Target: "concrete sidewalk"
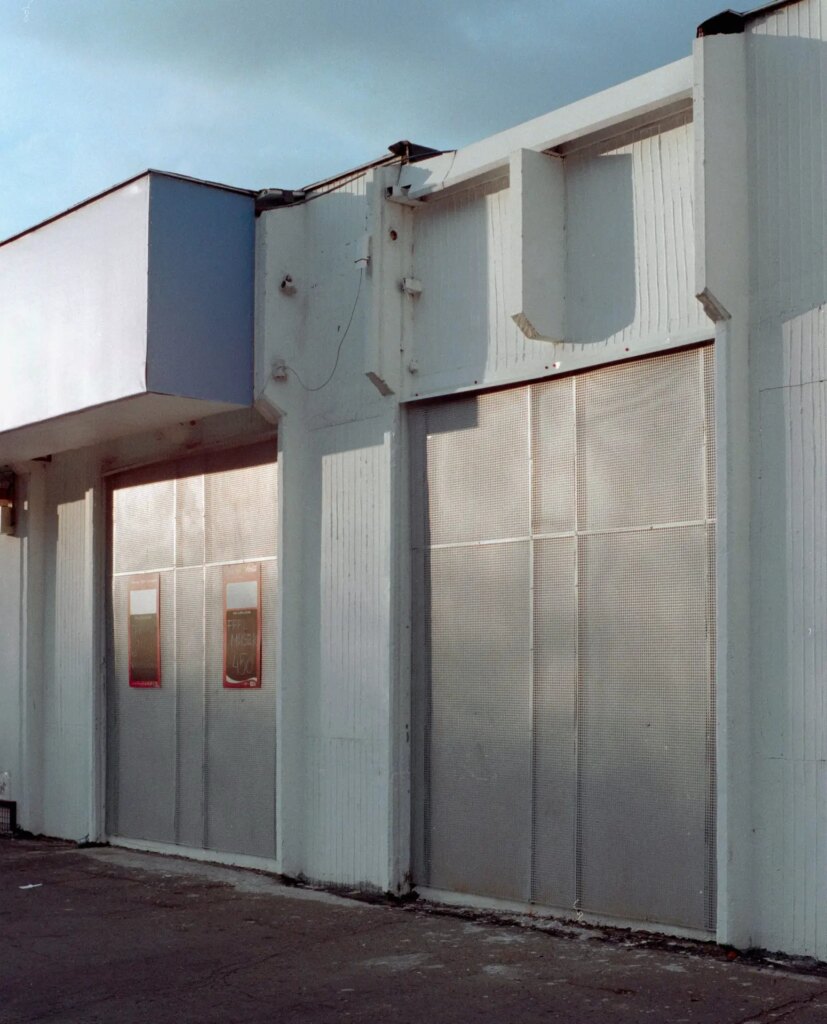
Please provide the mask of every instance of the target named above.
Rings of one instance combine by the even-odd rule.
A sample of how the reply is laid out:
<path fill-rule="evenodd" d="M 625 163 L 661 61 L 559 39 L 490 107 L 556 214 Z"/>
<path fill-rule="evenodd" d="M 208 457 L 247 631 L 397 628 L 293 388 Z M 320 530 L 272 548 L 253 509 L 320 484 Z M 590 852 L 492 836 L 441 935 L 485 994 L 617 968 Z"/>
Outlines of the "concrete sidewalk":
<path fill-rule="evenodd" d="M 599 932 L 549 925 L 550 931 L 436 913 L 427 907 L 374 905 L 284 886 L 262 874 L 107 848 L 79 849 L 64 843 L 0 838 L 0 1020 L 5 1024 L 40 1021 L 119 1024 L 209 1022 L 441 1022 L 679 1022 L 822 1024 L 827 1018 L 827 974 L 795 972 L 788 967 L 727 960 L 722 950 L 686 944 L 602 937 Z"/>

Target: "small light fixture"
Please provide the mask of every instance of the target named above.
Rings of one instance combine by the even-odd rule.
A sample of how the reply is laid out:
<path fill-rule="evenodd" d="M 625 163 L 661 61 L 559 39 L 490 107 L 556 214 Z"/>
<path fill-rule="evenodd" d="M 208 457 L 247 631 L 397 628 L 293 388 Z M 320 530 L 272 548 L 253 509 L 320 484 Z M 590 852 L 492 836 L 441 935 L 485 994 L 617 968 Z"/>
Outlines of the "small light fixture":
<path fill-rule="evenodd" d="M 11 469 L 3 468 L 0 472 L 0 534 L 13 535 L 15 531 L 16 521 L 16 475 Z"/>

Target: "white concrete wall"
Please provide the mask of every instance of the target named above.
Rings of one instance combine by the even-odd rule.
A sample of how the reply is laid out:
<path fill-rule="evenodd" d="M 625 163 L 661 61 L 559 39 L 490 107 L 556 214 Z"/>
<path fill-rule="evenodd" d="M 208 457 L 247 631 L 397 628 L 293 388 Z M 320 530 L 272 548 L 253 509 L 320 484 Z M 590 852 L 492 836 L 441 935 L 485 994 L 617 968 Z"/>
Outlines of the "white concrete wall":
<path fill-rule="evenodd" d="M 97 465 L 87 452 L 56 457 L 52 464 L 21 467 L 22 499 L 16 538 L 0 537 L 0 567 L 4 581 L 0 603 L 0 772 L 11 772 L 10 796 L 18 802 L 19 824 L 28 831 L 73 839 L 97 838 L 100 824 L 96 800 L 97 741 L 96 694 L 100 677 L 99 636 L 97 612 L 94 512 Z"/>
<path fill-rule="evenodd" d="M 746 38 L 749 150 L 750 242 L 750 369 L 753 463 L 753 709 L 752 722 L 753 826 L 755 831 L 752 941 L 758 945 L 827 959 L 827 727 L 824 716 L 827 693 L 825 613 L 827 609 L 827 532 L 824 525 L 827 471 L 827 200 L 823 154 L 827 128 L 824 84 L 827 79 L 827 2 L 804 0 L 749 23 Z"/>
<path fill-rule="evenodd" d="M 0 409 L 0 432 L 146 391 L 149 177 L 145 176 L 0 248 L 0 343 L 2 347 L 4 379 L 14 381 Z"/>
<path fill-rule="evenodd" d="M 281 700 L 279 722 L 280 773 L 284 783 L 279 798 L 280 859 L 284 872 L 342 884 L 397 889 L 402 881 L 396 824 L 399 802 L 407 799 L 406 779 L 399 795 L 399 753 L 392 742 L 398 714 L 407 715 L 407 702 L 398 693 L 399 561 L 397 550 L 399 412 L 397 395 L 383 395 L 368 378 L 386 317 L 396 321 L 396 334 L 383 337 L 393 355 L 389 372 L 398 372 L 402 296 L 397 287 L 387 288 L 375 257 L 371 268 L 364 263 L 369 232 L 378 219 L 379 175 L 362 176 L 331 194 L 300 207 L 266 214 L 259 219 L 259 272 L 257 284 L 257 390 L 262 396 L 258 406 L 279 419 L 282 537 Z M 269 372 L 274 363 L 286 363 L 286 379 L 273 381 Z M 296 291 L 288 295 L 278 286 L 289 273 Z"/>
<path fill-rule="evenodd" d="M 282 508 L 282 606 L 279 828 L 283 871 L 342 884 L 398 889 L 403 885 L 409 857 L 409 760 L 408 623 L 405 398 L 527 379 L 708 338 L 712 329 L 694 296 L 693 127 L 686 112 L 660 125 L 566 157 L 566 217 L 570 342 L 558 345 L 527 340 L 506 313 L 504 292 L 509 253 L 509 193 L 507 177 L 412 208 L 384 201 L 385 186 L 396 181 L 397 170 L 368 172 L 301 206 L 268 212 L 258 219 L 256 386 L 260 408 L 279 422 Z M 422 280 L 422 296 L 404 295 L 399 283 L 406 275 Z"/>
<path fill-rule="evenodd" d="M 97 837 L 99 825 L 96 808 L 96 699 L 101 683 L 96 564 L 95 488 L 97 484 L 97 462 L 86 452 L 57 456 L 49 468 L 43 536 L 43 649 L 41 707 L 43 770 L 41 831 L 49 835 L 79 840 Z"/>
<path fill-rule="evenodd" d="M 715 322 L 716 360 L 717 492 L 717 655 L 716 659 L 717 853 L 717 929 L 719 941 L 747 947 L 752 943 L 752 775 L 750 763 L 751 652 L 750 647 L 751 607 L 750 531 L 751 457 L 749 375 L 749 237 L 745 181 L 747 173 L 746 104 L 744 36 L 738 34 L 699 39 L 696 45 L 695 108 L 696 128 L 696 293 Z"/>
<path fill-rule="evenodd" d="M 17 538 L 0 538 L 0 567 L 6 581 L 0 595 L 0 773 L 9 769 L 21 826 L 32 832 L 78 840 L 102 838 L 105 831 L 103 791 L 105 748 L 104 712 L 105 546 L 104 472 L 179 456 L 236 438 L 246 438 L 269 428 L 253 410 L 244 410 L 162 429 L 54 456 L 50 463 L 31 463 L 22 467 L 25 502 Z"/>
<path fill-rule="evenodd" d="M 391 642 L 394 635 L 391 560 L 392 550 L 391 495 L 393 419 L 379 418 L 314 430 L 310 449 L 314 470 L 307 488 L 306 558 L 307 580 L 319 581 L 306 597 L 314 628 L 306 681 L 306 751 L 308 784 L 305 811 L 306 856 L 304 870 L 309 876 L 349 884 L 369 883 L 384 889 L 395 887 L 389 876 L 390 850 L 390 778 L 392 767 L 390 712 L 392 669 Z"/>
<path fill-rule="evenodd" d="M 693 124 L 684 116 L 566 157 L 566 288 L 568 342 L 529 342 L 506 314 L 503 297 L 508 260 L 509 188 L 504 178 L 413 209 L 384 202 L 384 189 L 397 170 L 368 172 L 303 205 L 262 214 L 257 225 L 256 386 L 259 409 L 279 424 L 282 509 L 279 734 L 279 863 L 284 872 L 342 884 L 400 890 L 408 865 L 409 736 L 405 400 L 421 395 L 527 380 L 707 338 L 709 325 L 693 298 Z M 32 780 L 26 813 L 35 830 L 76 838 L 101 835 L 101 650 L 104 524 L 100 472 L 219 438 L 199 426 L 177 428 L 56 457 L 38 482 L 43 493 L 33 508 L 32 588 L 28 601 L 26 765 Z M 425 288 L 419 298 L 403 294 L 398 284 L 403 276 L 417 276 Z"/>

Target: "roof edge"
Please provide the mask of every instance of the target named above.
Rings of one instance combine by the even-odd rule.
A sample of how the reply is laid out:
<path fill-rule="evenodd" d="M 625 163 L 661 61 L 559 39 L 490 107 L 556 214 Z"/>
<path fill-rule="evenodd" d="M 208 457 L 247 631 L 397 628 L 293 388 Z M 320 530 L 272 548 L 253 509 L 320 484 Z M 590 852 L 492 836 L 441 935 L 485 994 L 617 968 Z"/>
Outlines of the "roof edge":
<path fill-rule="evenodd" d="M 407 140 L 402 140 L 389 145 L 387 154 L 348 170 L 306 185 L 297 191 L 308 195 L 326 189 L 340 185 L 363 175 L 371 170 L 386 166 L 413 164 L 442 155 L 449 151 L 435 149 L 417 144 Z"/>
<path fill-rule="evenodd" d="M 256 192 L 181 174 L 149 168 L 86 198 L 4 239 L 0 239 L 0 248 L 74 213 L 79 210 L 122 189 L 131 184 L 144 178 L 153 176 L 179 180 L 207 187 L 255 197 Z"/>
<path fill-rule="evenodd" d="M 522 148 L 545 152 L 583 136 L 628 123 L 639 117 L 671 108 L 675 103 L 692 100 L 693 58 L 687 57 L 622 82 L 567 105 L 439 157 L 427 158 L 403 172 L 401 185 L 408 188 L 409 199 L 424 199 L 432 197 L 506 167 L 511 153 Z"/>

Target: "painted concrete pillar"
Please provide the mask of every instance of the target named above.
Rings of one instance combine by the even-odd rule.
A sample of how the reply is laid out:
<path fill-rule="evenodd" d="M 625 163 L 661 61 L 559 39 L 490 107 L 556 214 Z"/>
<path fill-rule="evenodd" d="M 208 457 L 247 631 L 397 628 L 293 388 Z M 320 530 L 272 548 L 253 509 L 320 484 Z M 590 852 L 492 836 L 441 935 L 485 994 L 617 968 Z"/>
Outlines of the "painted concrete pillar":
<path fill-rule="evenodd" d="M 747 204 L 747 126 L 745 50 L 743 34 L 700 37 L 695 46 L 696 293 L 715 324 L 716 352 L 717 484 L 718 504 L 717 613 L 717 752 L 718 940 L 746 947 L 752 939 L 751 727 L 750 586 L 751 491 L 749 369 L 749 230 Z"/>

